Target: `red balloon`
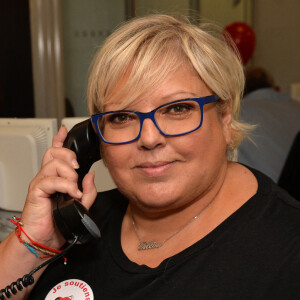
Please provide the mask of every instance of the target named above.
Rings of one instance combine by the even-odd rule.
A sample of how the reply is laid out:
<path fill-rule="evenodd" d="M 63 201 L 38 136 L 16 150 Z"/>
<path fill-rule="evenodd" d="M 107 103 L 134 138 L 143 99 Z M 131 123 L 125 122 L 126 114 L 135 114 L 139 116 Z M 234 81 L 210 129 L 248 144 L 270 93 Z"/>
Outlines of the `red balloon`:
<path fill-rule="evenodd" d="M 225 26 L 224 30 L 228 32 L 232 38 L 238 49 L 242 59 L 243 65 L 246 65 L 247 63 L 251 58 L 254 52 L 256 44 L 256 37 L 254 32 L 252 28 L 247 24 L 243 22 L 235 22 Z"/>

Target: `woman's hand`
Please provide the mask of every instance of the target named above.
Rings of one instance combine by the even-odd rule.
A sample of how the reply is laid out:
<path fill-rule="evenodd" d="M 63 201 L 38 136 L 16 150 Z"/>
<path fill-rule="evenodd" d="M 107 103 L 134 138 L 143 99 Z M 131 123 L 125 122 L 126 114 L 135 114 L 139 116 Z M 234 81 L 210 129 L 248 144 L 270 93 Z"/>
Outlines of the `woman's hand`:
<path fill-rule="evenodd" d="M 57 192 L 68 194 L 72 197 L 77 199 L 81 199 L 82 203 L 88 210 L 96 198 L 97 192 L 94 183 L 94 175 L 90 173 L 86 175 L 83 181 L 83 192 L 79 190 L 77 184 L 78 176 L 76 170 L 79 166 L 74 152 L 68 149 L 62 147 L 67 134 L 66 128 L 63 125 L 53 139 L 52 147 L 47 150 L 43 159 L 41 168 L 39 172 L 30 184 L 29 189 L 21 219 L 26 233 L 34 240 L 38 242 L 57 249 L 61 247 L 65 241 L 60 233 L 55 226 L 52 214 L 52 205 L 51 196 Z"/>

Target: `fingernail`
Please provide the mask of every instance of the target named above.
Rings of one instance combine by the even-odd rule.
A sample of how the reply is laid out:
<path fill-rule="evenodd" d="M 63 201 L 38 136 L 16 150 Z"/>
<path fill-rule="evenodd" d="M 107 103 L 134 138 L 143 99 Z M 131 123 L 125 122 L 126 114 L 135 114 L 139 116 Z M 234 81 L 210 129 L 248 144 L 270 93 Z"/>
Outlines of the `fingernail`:
<path fill-rule="evenodd" d="M 72 164 L 74 168 L 74 169 L 78 169 L 79 168 L 79 164 L 78 164 L 77 160 L 73 159 L 75 160 L 72 160 Z"/>
<path fill-rule="evenodd" d="M 77 191 L 77 195 L 80 197 L 82 197 L 83 193 L 78 189 Z"/>

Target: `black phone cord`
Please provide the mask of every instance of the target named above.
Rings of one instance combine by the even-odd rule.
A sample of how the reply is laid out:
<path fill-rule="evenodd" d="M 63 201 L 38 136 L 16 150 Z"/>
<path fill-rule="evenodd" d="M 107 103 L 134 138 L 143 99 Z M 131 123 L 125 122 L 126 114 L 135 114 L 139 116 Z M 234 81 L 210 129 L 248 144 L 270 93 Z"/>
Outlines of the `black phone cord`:
<path fill-rule="evenodd" d="M 17 294 L 18 290 L 21 291 L 25 288 L 34 283 L 34 279 L 32 275 L 39 270 L 47 265 L 51 264 L 52 263 L 63 256 L 75 245 L 78 240 L 78 236 L 75 236 L 74 240 L 61 252 L 57 254 L 53 257 L 40 265 L 34 269 L 28 274 L 24 275 L 23 277 L 18 279 L 14 282 L 7 286 L 3 289 L 0 290 L 0 300 L 4 300 L 7 298 L 11 298 L 12 294 L 15 295 Z"/>

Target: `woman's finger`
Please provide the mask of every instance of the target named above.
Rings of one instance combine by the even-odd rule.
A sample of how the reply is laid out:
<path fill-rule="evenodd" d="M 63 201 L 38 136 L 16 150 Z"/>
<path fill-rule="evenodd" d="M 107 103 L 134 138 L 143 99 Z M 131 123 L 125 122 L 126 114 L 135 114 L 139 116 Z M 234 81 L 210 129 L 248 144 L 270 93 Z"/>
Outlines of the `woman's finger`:
<path fill-rule="evenodd" d="M 63 143 L 66 137 L 68 132 L 65 126 L 63 125 L 62 125 L 59 130 L 57 134 L 53 137 L 52 146 L 55 147 L 62 147 L 63 145 Z"/>
<path fill-rule="evenodd" d="M 57 192 L 67 194 L 76 199 L 81 199 L 83 194 L 78 188 L 77 183 L 64 178 L 54 176 L 50 177 L 42 178 L 37 183 L 33 182 L 30 185 L 28 196 L 29 201 L 34 199 L 35 203 L 39 199 L 44 199 L 49 197 Z"/>
<path fill-rule="evenodd" d="M 91 207 L 95 200 L 97 195 L 97 191 L 96 187 L 94 183 L 94 173 L 93 172 L 86 174 L 86 175 L 83 180 L 82 187 L 83 185 L 83 195 L 81 201 L 84 206 L 88 209 Z"/>
<path fill-rule="evenodd" d="M 47 150 L 42 161 L 42 166 L 43 166 L 51 161 L 55 159 L 63 160 L 67 162 L 75 169 L 79 168 L 78 161 L 77 163 L 76 155 L 72 150 L 65 148 L 52 147 L 48 149 Z"/>
<path fill-rule="evenodd" d="M 78 179 L 78 175 L 76 171 L 75 170 L 73 164 L 72 166 L 67 162 L 63 160 L 57 159 L 53 159 L 53 160 L 42 166 L 41 170 L 39 172 L 36 177 L 37 180 L 41 179 L 40 178 L 56 176 L 64 178 L 77 183 Z"/>

